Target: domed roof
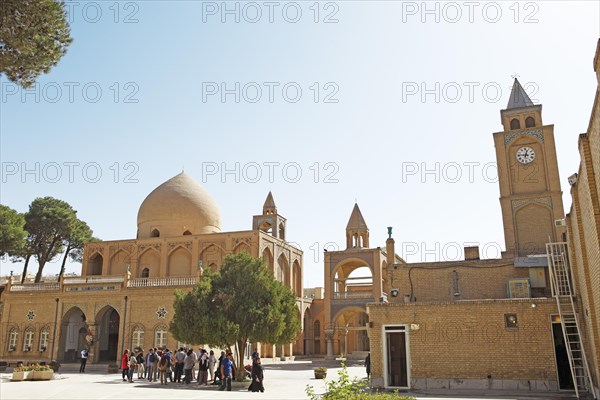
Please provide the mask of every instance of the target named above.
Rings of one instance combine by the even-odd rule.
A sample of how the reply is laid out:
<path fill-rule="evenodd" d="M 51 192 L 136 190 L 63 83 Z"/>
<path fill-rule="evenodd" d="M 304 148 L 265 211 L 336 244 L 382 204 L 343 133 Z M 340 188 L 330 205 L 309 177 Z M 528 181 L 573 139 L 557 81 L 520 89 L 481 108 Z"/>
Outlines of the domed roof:
<path fill-rule="evenodd" d="M 193 234 L 220 232 L 220 213 L 216 204 L 207 191 L 188 175 L 182 172 L 159 186 L 150 193 L 142 203 L 139 209 L 137 218 L 138 228 L 138 238 L 157 236 L 179 236 L 187 232 Z M 155 229 L 159 234 L 152 234 Z"/>

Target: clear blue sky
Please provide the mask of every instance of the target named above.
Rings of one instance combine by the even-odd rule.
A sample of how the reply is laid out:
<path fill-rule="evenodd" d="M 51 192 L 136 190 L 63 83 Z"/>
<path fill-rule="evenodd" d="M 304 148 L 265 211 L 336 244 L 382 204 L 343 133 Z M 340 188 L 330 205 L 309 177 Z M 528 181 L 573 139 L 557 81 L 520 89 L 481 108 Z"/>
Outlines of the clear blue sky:
<path fill-rule="evenodd" d="M 398 253 L 409 261 L 459 258 L 455 249 L 473 241 L 488 249 L 486 256 L 494 257 L 504 244 L 495 169 L 483 167 L 495 161 L 492 133 L 501 130 L 500 110 L 505 108 L 515 72 L 535 102 L 543 104 L 543 122 L 554 125 L 566 212 L 570 206 L 566 178 L 578 169 L 577 136 L 587 129 L 597 82 L 591 65 L 599 35 L 599 6 L 595 1 L 481 2 L 469 7 L 463 2 L 416 2 L 368 1 L 309 2 L 226 2 L 185 1 L 78 1 L 68 1 L 74 41 L 60 64 L 40 79 L 36 89 L 26 92 L 0 77 L 0 153 L 2 164 L 1 203 L 23 212 L 34 197 L 50 195 L 70 202 L 99 238 L 107 240 L 135 238 L 138 207 L 151 190 L 183 169 L 209 190 L 221 210 L 223 231 L 251 229 L 252 215 L 260 213 L 267 191 L 272 190 L 280 213 L 288 219 L 288 238 L 305 250 L 305 287 L 323 285 L 322 248 L 328 243 L 345 247 L 344 229 L 356 198 L 370 229 L 372 247 L 384 244 L 387 226 L 393 226 Z M 2 260 L 0 275 L 22 267 Z M 47 265 L 47 273 L 58 272 L 59 263 Z M 234 170 L 239 162 L 239 173 L 223 174 L 224 169 Z M 80 272 L 79 264 L 70 264 L 69 271 Z"/>

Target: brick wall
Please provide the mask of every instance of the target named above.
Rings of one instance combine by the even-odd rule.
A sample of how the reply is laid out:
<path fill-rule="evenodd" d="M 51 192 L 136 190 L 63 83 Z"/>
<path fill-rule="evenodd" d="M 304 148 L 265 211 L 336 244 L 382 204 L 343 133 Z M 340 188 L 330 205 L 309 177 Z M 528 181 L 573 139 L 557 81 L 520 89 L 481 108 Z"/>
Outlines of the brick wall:
<path fill-rule="evenodd" d="M 383 382 L 383 325 L 402 324 L 412 325 L 409 335 L 410 379 L 438 378 L 465 379 L 487 379 L 488 375 L 497 380 L 520 380 L 557 381 L 551 325 L 551 314 L 558 313 L 554 299 L 520 299 L 515 300 L 483 300 L 439 303 L 369 304 L 368 309 L 371 324 L 368 330 L 371 347 L 371 363 L 374 382 Z M 519 328 L 505 328 L 505 313 L 517 314 Z"/>

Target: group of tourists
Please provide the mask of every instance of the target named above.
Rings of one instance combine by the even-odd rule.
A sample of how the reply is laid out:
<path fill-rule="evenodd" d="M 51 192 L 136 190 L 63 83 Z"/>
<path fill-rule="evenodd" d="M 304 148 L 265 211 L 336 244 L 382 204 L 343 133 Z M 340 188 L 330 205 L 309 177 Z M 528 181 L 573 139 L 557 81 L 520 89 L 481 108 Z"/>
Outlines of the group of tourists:
<path fill-rule="evenodd" d="M 146 354 L 143 349 L 136 349 L 136 351 L 124 350 L 121 360 L 122 380 L 133 384 L 135 372 L 138 380 L 144 379 L 155 383 L 158 379 L 161 385 L 167 385 L 168 382 L 190 384 L 195 380 L 198 385 L 220 385 L 219 390 L 231 391 L 231 382 L 236 373 L 232 353 L 222 351 L 220 356 L 217 360 L 213 350 L 200 349 L 197 353 L 190 349 L 181 347 L 174 354 L 168 349 L 150 348 Z M 248 390 L 255 392 L 264 392 L 263 379 L 263 369 L 259 355 L 256 348 L 252 355 L 252 365 L 250 373 L 252 381 Z"/>

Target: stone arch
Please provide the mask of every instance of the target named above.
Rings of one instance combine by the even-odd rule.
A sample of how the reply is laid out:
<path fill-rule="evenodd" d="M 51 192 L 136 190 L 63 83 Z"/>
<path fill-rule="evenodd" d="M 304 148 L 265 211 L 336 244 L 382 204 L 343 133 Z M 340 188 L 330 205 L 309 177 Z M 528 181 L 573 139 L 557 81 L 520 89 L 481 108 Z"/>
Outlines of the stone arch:
<path fill-rule="evenodd" d="M 247 243 L 242 241 L 243 242 L 239 242 L 234 248 L 233 253 L 238 254 L 244 252 L 251 254 L 250 247 Z"/>
<path fill-rule="evenodd" d="M 281 254 L 277 260 L 277 264 L 275 268 L 275 279 L 283 284 L 288 287 L 290 286 L 289 275 L 289 264 L 287 259 L 284 254 Z"/>
<path fill-rule="evenodd" d="M 525 119 L 525 126 L 526 128 L 535 127 L 535 119 L 532 117 L 530 116 Z"/>
<path fill-rule="evenodd" d="M 273 227 L 270 221 L 268 220 L 264 220 L 259 226 L 259 230 L 260 230 L 268 234 L 272 235 L 273 231 Z"/>
<path fill-rule="evenodd" d="M 269 247 L 265 247 L 263 250 L 262 255 L 262 259 L 263 259 L 265 263 L 265 267 L 269 270 L 274 273 L 274 270 L 273 255 Z"/>
<path fill-rule="evenodd" d="M 97 336 L 94 342 L 95 357 L 97 358 L 94 361 L 104 362 L 102 361 L 117 361 L 119 357 L 118 351 L 121 320 L 120 314 L 115 308 L 110 305 L 104 305 L 96 314 L 95 320 L 97 332 Z"/>
<path fill-rule="evenodd" d="M 192 260 L 192 256 L 189 250 L 182 246 L 178 246 L 169 254 L 167 262 L 167 276 L 179 276 L 177 277 L 187 276 L 191 274 Z"/>
<path fill-rule="evenodd" d="M 150 237 L 160 237 L 160 232 L 157 228 L 155 228 L 153 229 L 152 230 L 150 234 Z"/>
<path fill-rule="evenodd" d="M 332 320 L 337 338 L 338 349 L 333 352 L 339 354 L 349 354 L 356 353 L 360 358 L 364 358 L 369 350 L 369 341 L 367 333 L 367 327 L 369 320 L 365 308 L 354 306 L 349 306 L 342 309 L 337 312 Z"/>
<path fill-rule="evenodd" d="M 293 263 L 292 268 L 292 289 L 294 293 L 295 293 L 297 297 L 302 297 L 302 270 L 298 261 L 299 260 L 295 260 Z"/>
<path fill-rule="evenodd" d="M 127 266 L 130 262 L 130 256 L 124 249 L 120 249 L 112 256 L 110 260 L 109 271 L 109 275 L 123 275 L 127 273 Z"/>
<path fill-rule="evenodd" d="M 192 235 L 191 231 L 187 230 L 183 232 L 184 237 L 186 235 Z"/>
<path fill-rule="evenodd" d="M 510 128 L 511 130 L 515 130 L 520 129 L 520 121 L 516 118 L 512 118 L 510 122 Z"/>
<path fill-rule="evenodd" d="M 85 335 L 82 336 L 80 332 L 83 329 L 87 331 L 88 327 L 86 315 L 78 306 L 71 306 L 63 315 L 60 327 L 58 353 L 58 361 L 69 362 L 74 362 L 79 356 L 80 351 L 88 347 L 86 340 Z"/>
<path fill-rule="evenodd" d="M 96 251 L 88 258 L 87 267 L 87 275 L 102 275 L 103 260 L 103 256 L 97 251 Z"/>
<path fill-rule="evenodd" d="M 285 240 L 285 224 L 282 222 L 281 222 L 278 227 L 278 238 L 282 240 Z"/>
<path fill-rule="evenodd" d="M 209 266 L 213 264 L 219 266 L 222 262 L 223 257 L 226 253 L 222 247 L 216 244 L 212 243 L 205 246 L 199 253 L 199 260 L 201 260 L 203 266 Z"/>
<path fill-rule="evenodd" d="M 148 269 L 148 277 L 155 277 L 159 276 L 160 272 L 160 253 L 153 247 L 148 248 L 140 254 L 137 265 L 138 265 L 139 276 L 144 278 L 143 273 L 144 269 Z"/>
<path fill-rule="evenodd" d="M 334 298 L 368 298 L 372 297 L 373 279 L 373 267 L 366 261 L 355 257 L 342 260 L 336 264 L 332 270 L 332 278 L 329 289 L 330 293 L 333 293 Z M 360 273 L 361 276 L 357 277 L 355 271 L 365 269 L 370 276 L 367 276 Z"/>

